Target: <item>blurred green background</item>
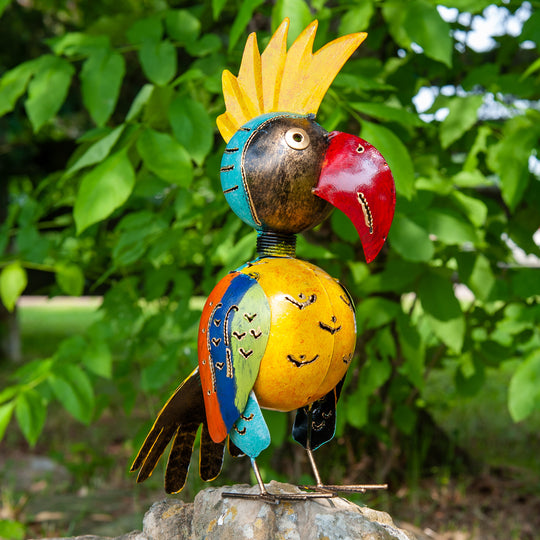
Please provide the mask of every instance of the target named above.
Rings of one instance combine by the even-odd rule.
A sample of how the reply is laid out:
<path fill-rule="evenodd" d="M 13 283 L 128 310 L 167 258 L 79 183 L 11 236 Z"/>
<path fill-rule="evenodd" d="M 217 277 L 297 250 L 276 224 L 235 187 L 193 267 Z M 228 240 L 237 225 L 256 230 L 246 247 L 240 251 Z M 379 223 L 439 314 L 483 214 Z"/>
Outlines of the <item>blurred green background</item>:
<path fill-rule="evenodd" d="M 0 367 L 0 536 L 13 539 L 88 533 L 117 534 L 141 527 L 142 513 L 162 494 L 162 470 L 140 487 L 126 470 L 163 401 L 196 364 L 196 333 L 203 302 L 221 276 L 255 256 L 255 234 L 230 211 L 220 191 L 219 166 L 224 145 L 214 119 L 225 110 L 220 86 L 223 68 L 237 73 L 247 33 L 256 30 L 261 51 L 284 16 L 291 17 L 289 44 L 314 17 L 319 21 L 315 50 L 341 34 L 366 30 L 369 36 L 335 80 L 317 115 L 323 128 L 358 134 L 381 150 L 393 171 L 397 189 L 396 215 L 386 248 L 372 264 L 366 266 L 356 232 L 338 211 L 320 227 L 299 238 L 297 253 L 343 281 L 357 304 L 358 345 L 340 402 L 336 438 L 316 453 L 324 477 L 333 482 L 390 482 L 388 494 L 354 499 L 387 510 L 420 536 L 427 530 L 446 538 L 534 538 L 540 524 L 540 276 L 539 272 L 540 166 L 537 153 L 540 136 L 540 3 L 535 1 L 263 0 L 141 1 L 0 0 L 0 329 L 2 340 Z M 304 452 L 290 440 L 291 415 L 267 413 L 273 443 L 260 462 L 266 480 L 309 482 Z M 216 483 L 251 481 L 248 461 L 229 459 Z M 189 501 L 203 485 L 193 470 L 182 498 Z"/>

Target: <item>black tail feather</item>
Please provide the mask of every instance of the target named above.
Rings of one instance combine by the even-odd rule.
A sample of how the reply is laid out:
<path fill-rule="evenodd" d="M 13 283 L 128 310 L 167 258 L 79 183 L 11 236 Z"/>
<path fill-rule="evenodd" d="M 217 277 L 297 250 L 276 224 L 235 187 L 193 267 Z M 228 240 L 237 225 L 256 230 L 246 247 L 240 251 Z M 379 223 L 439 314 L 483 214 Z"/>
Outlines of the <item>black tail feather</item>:
<path fill-rule="evenodd" d="M 165 491 L 168 493 L 177 493 L 184 487 L 189 467 L 196 435 L 200 424 L 196 423 L 190 424 L 182 424 L 176 433 L 168 459 L 165 475 Z"/>
<path fill-rule="evenodd" d="M 143 482 L 151 475 L 170 442 L 174 438 L 167 465 L 165 476 L 165 490 L 169 493 L 176 493 L 183 488 L 187 475 L 194 442 L 199 426 L 203 425 L 200 450 L 201 476 L 205 481 L 215 478 L 220 472 L 223 460 L 223 453 L 224 443 L 214 443 L 209 436 L 201 384 L 199 373 L 197 368 L 176 390 L 161 410 L 156 420 L 139 451 L 131 467 L 131 472 L 140 469 L 137 478 L 137 482 Z"/>
<path fill-rule="evenodd" d="M 199 469 L 200 477 L 205 481 L 209 481 L 215 479 L 221 471 L 223 461 L 225 442 L 219 443 L 215 443 L 211 438 L 206 424 L 203 424 L 200 446 L 200 456 Z"/>

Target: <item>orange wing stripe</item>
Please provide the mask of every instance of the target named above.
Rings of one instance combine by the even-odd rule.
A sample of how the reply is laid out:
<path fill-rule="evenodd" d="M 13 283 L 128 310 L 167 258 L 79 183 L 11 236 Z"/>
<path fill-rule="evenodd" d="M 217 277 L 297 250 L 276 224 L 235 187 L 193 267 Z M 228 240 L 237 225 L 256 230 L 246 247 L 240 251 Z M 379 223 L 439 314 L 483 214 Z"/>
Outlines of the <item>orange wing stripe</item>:
<path fill-rule="evenodd" d="M 199 369 L 204 399 L 207 420 L 209 432 L 211 437 L 214 442 L 218 443 L 224 440 L 228 433 L 225 425 L 223 421 L 216 391 L 215 392 L 209 348 L 209 339 L 208 326 L 213 311 L 220 302 L 232 281 L 239 272 L 233 272 L 228 274 L 218 283 L 209 296 L 203 309 L 199 327 L 198 344 L 198 349 Z"/>

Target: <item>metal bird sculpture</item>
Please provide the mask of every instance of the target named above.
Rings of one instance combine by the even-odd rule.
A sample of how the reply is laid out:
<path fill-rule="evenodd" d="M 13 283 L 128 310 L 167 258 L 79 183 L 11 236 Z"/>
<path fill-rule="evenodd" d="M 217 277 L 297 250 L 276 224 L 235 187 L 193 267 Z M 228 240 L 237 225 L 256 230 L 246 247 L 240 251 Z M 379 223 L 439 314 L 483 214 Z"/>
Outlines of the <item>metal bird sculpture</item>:
<path fill-rule="evenodd" d="M 233 212 L 258 231 L 257 246 L 258 257 L 228 274 L 217 284 L 207 300 L 201 316 L 198 338 L 198 365 L 164 405 L 132 465 L 131 471 L 139 470 L 138 483 L 148 478 L 171 440 L 172 444 L 165 475 L 165 490 L 169 493 L 179 492 L 184 486 L 197 432 L 202 424 L 199 465 L 201 479 L 213 480 L 221 470 L 226 442 L 232 455 L 249 455 L 263 499 L 275 500 L 294 497 L 268 493 L 255 460 L 270 443 L 270 434 L 260 408 L 281 411 L 297 411 L 292 437 L 306 449 L 317 483 L 306 496 L 332 496 L 338 491 L 363 491 L 371 486 L 329 486 L 322 483 L 312 452 L 334 437 L 337 400 L 355 348 L 356 328 L 353 301 L 342 284 L 318 267 L 295 257 L 296 234 L 320 224 L 335 206 L 351 219 L 360 237 L 367 262 L 373 261 L 385 242 L 394 213 L 395 187 L 389 167 L 377 149 L 357 136 L 326 131 L 315 122 L 315 114 L 335 75 L 368 34 L 358 33 L 344 36 L 311 53 L 318 21 L 311 22 L 288 50 L 286 44 L 289 21 L 285 18 L 261 55 L 253 32 L 248 38 L 237 78 L 228 71 L 223 72 L 223 92 L 227 111 L 216 120 L 226 144 L 221 166 L 222 191 Z"/>

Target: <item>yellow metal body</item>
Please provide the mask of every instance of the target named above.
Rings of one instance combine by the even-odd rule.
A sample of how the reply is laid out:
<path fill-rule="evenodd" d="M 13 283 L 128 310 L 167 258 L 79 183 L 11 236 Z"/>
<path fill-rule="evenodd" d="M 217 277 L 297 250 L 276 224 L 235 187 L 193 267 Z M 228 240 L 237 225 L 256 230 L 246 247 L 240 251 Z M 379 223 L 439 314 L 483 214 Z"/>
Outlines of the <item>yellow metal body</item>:
<path fill-rule="evenodd" d="M 260 407 L 282 411 L 290 411 L 307 405 L 322 397 L 335 388 L 346 372 L 353 355 L 356 341 L 356 328 L 353 304 L 345 289 L 335 279 L 313 264 L 295 258 L 278 257 L 260 259 L 244 267 L 241 271 L 256 278 L 267 297 L 271 313 L 270 334 L 254 388 Z"/>

